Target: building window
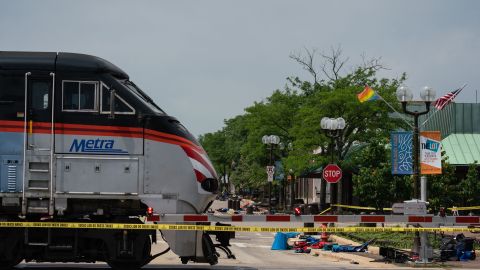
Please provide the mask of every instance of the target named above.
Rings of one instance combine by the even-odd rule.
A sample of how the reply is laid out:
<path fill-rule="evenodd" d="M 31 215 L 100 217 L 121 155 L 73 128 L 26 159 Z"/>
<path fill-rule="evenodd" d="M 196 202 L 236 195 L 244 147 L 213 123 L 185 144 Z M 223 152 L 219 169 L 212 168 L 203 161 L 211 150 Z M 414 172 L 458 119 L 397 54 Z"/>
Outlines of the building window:
<path fill-rule="evenodd" d="M 98 82 L 84 81 L 63 81 L 63 111 L 90 112 L 94 112 L 98 111 L 98 103 L 97 99 L 98 93 Z"/>
<path fill-rule="evenodd" d="M 133 107 L 117 94 L 115 94 L 115 114 L 119 114 L 134 115 L 135 111 Z M 101 113 L 104 114 L 110 114 L 110 94 L 111 94 L 110 90 L 106 85 L 102 83 L 101 94 Z"/>

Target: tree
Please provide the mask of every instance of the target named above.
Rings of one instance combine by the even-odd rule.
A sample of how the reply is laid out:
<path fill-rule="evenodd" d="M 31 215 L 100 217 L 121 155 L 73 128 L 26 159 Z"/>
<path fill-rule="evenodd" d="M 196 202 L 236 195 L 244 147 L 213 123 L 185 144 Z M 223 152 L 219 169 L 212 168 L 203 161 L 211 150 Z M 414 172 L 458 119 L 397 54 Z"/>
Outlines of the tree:
<path fill-rule="evenodd" d="M 374 140 L 368 145 L 362 149 L 354 159 L 358 167 L 358 174 L 353 175 L 353 181 L 354 185 L 353 194 L 361 199 L 362 203 L 368 206 L 373 206 L 379 209 L 389 207 L 396 202 L 401 202 L 409 198 L 411 194 L 412 188 L 410 179 L 406 176 L 396 176 L 391 174 L 391 165 L 388 150 L 384 147 L 388 142 L 385 140 Z"/>
<path fill-rule="evenodd" d="M 217 172 L 225 178 L 230 178 L 234 165 L 239 163 L 241 149 L 245 142 L 248 132 L 245 126 L 245 116 L 240 115 L 228 120 L 225 120 L 225 127 L 218 131 L 211 133 L 207 133 L 199 137 L 199 141 L 202 145 L 208 154 Z"/>
<path fill-rule="evenodd" d="M 445 151 L 442 151 L 442 174 L 428 176 L 428 199 L 430 206 L 435 212 L 439 210 L 440 207 L 458 206 L 461 205 L 460 192 L 458 185 L 459 180 L 455 173 L 455 167 L 449 164 Z"/>
<path fill-rule="evenodd" d="M 300 166 L 295 168 L 296 171 L 304 171 L 309 164 L 306 160 L 321 160 L 311 152 L 320 146 L 326 154 L 332 150 L 337 153 L 336 160 L 343 160 L 354 143 L 367 143 L 377 138 L 388 138 L 389 132 L 406 126 L 399 118 L 393 118 L 391 110 L 383 101 L 360 103 L 357 99 L 356 95 L 361 92 L 367 83 L 388 102 L 397 107 L 395 91 L 405 78 L 389 80 L 385 79 L 377 80 L 375 70 L 368 68 L 366 69 L 359 67 L 354 72 L 327 84 L 309 89 L 305 93 L 308 97 L 296 116 L 295 123 L 289 133 L 295 138 L 294 143 L 296 150 L 288 157 L 289 166 Z M 320 127 L 320 120 L 324 117 L 343 117 L 346 122 L 346 126 L 337 141 L 332 143 L 324 134 Z M 306 83 L 298 83 L 300 87 L 305 87 Z"/>
<path fill-rule="evenodd" d="M 386 100 L 397 106 L 395 91 L 405 78 L 404 74 L 398 79 L 378 79 L 376 72 L 383 68 L 378 59 L 367 60 L 349 72 L 344 68 L 349 59 L 342 56 L 342 49 L 333 47 L 330 54 L 320 54 L 321 64 L 316 63 L 316 51 L 305 49 L 307 57 L 297 54 L 289 56 L 308 71 L 313 80 L 303 80 L 298 77 L 287 78 L 287 84 L 283 90 L 277 90 L 263 101 L 257 102 L 245 109 L 245 114 L 225 121 L 226 125 L 219 134 L 204 135 L 201 139 L 217 168 L 227 171 L 233 160 L 237 167 L 231 174 L 232 180 L 240 186 L 258 186 L 267 182 L 264 166 L 268 164 L 268 151 L 261 141 L 262 136 L 273 134 L 280 136 L 282 143 L 293 146 L 282 150 L 277 148 L 274 153 L 276 160 L 282 159 L 286 171 L 293 170 L 297 176 L 310 169 L 319 167 L 330 161 L 329 152 L 335 151 L 337 160 L 342 161 L 350 151 L 353 145 L 367 143 L 378 138 L 388 138 L 389 131 L 405 125 L 397 118 L 392 118 L 390 108 L 381 101 L 363 103 L 359 103 L 356 96 L 367 84 L 373 88 Z M 320 128 L 320 118 L 325 117 L 341 117 L 346 120 L 347 124 L 337 141 L 331 142 Z M 323 155 L 313 155 L 313 149 L 323 148 Z"/>
<path fill-rule="evenodd" d="M 460 193 L 463 200 L 463 205 L 470 206 L 478 205 L 480 201 L 480 184 L 478 171 L 477 167 L 478 167 L 477 161 L 473 162 L 475 163 L 469 165 L 468 171 L 466 176 L 460 184 Z"/>

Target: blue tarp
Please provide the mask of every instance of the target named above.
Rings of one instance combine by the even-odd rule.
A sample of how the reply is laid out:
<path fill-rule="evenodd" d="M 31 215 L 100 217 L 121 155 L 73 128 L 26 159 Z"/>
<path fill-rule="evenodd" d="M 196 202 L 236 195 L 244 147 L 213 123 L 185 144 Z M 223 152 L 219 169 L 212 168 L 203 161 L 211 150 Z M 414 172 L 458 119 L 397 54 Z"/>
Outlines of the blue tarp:
<path fill-rule="evenodd" d="M 363 252 L 367 250 L 370 243 L 373 242 L 374 239 L 372 239 L 359 246 L 343 245 L 333 245 L 332 247 L 332 251 L 335 252 Z"/>
<path fill-rule="evenodd" d="M 288 248 L 288 246 L 287 242 L 288 238 L 293 238 L 297 237 L 299 233 L 291 232 L 285 233 L 281 232 L 277 232 L 275 236 L 274 241 L 272 244 L 271 250 L 287 250 Z"/>

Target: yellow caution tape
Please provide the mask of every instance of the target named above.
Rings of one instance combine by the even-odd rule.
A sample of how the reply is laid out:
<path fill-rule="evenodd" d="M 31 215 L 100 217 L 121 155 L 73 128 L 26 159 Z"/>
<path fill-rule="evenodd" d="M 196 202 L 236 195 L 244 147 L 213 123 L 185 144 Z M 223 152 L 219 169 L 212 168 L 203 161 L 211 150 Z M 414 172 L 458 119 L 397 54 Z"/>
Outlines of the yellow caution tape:
<path fill-rule="evenodd" d="M 404 227 L 318 227 L 274 227 L 244 226 L 225 226 L 203 225 L 173 224 L 130 224 L 108 223 L 81 223 L 59 222 L 0 222 L 0 228 L 44 228 L 67 229 L 101 229 L 124 230 L 170 230 L 193 231 L 217 231 L 240 232 L 467 232 L 480 233 L 480 228 L 452 227 L 424 228 Z"/>
<path fill-rule="evenodd" d="M 327 212 L 331 210 L 333 208 L 330 207 L 326 209 L 317 215 L 322 215 Z"/>
<path fill-rule="evenodd" d="M 466 210 L 476 210 L 480 209 L 480 206 L 471 206 L 469 207 L 456 207 L 446 208 L 451 211 L 457 210 L 455 211 Z"/>
<path fill-rule="evenodd" d="M 337 204 L 332 204 L 331 206 L 354 209 L 367 210 L 379 210 L 373 207 L 368 207 L 356 206 Z M 480 206 L 471 206 L 469 207 L 454 207 L 446 208 L 451 211 L 472 210 L 479 210 L 480 208 Z M 387 211 L 391 211 L 393 209 L 391 208 L 383 208 L 383 210 Z"/>
<path fill-rule="evenodd" d="M 346 205 L 338 204 L 332 204 L 332 206 L 334 206 L 344 208 L 358 209 L 365 210 L 379 210 L 373 207 L 369 207 L 355 206 Z M 390 211 L 393 209 L 391 208 L 383 208 L 383 210 Z"/>

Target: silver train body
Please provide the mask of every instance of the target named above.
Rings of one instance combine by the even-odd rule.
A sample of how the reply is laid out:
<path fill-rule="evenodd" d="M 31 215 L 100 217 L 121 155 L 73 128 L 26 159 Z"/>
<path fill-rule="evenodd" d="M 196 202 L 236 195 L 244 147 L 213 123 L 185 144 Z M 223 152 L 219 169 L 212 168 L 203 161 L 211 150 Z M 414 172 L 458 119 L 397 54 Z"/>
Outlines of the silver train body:
<path fill-rule="evenodd" d="M 122 222 L 140 223 L 147 210 L 152 210 L 156 213 L 170 213 L 193 214 L 204 213 L 213 200 L 218 186 L 214 169 L 205 152 L 192 135 L 174 118 L 163 112 L 145 93 L 129 80 L 128 75 L 116 66 L 100 58 L 80 54 L 60 53 L 0 52 L 0 220 L 44 220 Z M 40 261 L 88 261 L 105 260 L 114 268 L 139 267 L 147 262 L 150 254 L 148 245 L 156 240 L 156 232 L 146 232 L 135 235 L 128 232 L 109 232 L 110 236 L 100 236 L 103 232 L 75 232 L 85 239 L 74 244 L 77 253 L 55 252 L 55 247 L 64 245 L 66 250 L 69 245 L 50 240 L 57 234 L 59 239 L 72 237 L 69 232 L 58 230 L 16 230 L 13 236 L 4 228 L 0 233 L 0 237 L 13 237 L 19 241 L 14 247 L 22 250 L 21 258 L 15 256 L 9 248 L 0 244 L 0 253 L 8 254 L 0 258 L 0 268 L 13 266 L 20 259 Z M 173 252 L 179 255 L 184 262 L 190 260 L 216 263 L 207 257 L 211 255 L 202 231 L 166 231 L 162 234 Z M 114 241 L 119 237 L 139 247 L 130 250 Z M 86 246 L 99 245 L 94 255 L 78 252 Z M 124 248 L 123 253 L 114 251 Z"/>

